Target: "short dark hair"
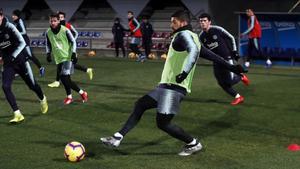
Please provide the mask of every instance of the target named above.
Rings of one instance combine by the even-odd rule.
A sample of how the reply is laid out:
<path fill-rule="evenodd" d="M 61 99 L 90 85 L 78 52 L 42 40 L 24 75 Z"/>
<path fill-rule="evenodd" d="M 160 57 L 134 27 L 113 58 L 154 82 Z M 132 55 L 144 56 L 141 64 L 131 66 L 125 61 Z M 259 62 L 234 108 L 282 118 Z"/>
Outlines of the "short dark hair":
<path fill-rule="evenodd" d="M 21 11 L 17 9 L 13 11 L 13 15 L 17 16 L 18 17 L 22 16 L 21 15 Z"/>
<path fill-rule="evenodd" d="M 49 15 L 49 18 L 57 18 L 59 21 L 59 14 L 57 13 L 53 13 Z"/>
<path fill-rule="evenodd" d="M 57 14 L 60 15 L 64 15 L 62 16 L 66 17 L 66 13 L 61 11 L 58 11 Z"/>
<path fill-rule="evenodd" d="M 129 11 L 127 12 L 133 15 L 135 13 L 133 11 Z"/>
<path fill-rule="evenodd" d="M 201 18 L 207 18 L 210 22 L 211 20 L 211 16 L 207 13 L 203 13 L 199 16 L 199 20 Z"/>
<path fill-rule="evenodd" d="M 189 23 L 190 23 L 190 15 L 188 11 L 184 10 L 179 10 L 177 11 L 171 15 L 171 17 L 175 17 L 179 20 L 181 21 L 185 21 Z"/>

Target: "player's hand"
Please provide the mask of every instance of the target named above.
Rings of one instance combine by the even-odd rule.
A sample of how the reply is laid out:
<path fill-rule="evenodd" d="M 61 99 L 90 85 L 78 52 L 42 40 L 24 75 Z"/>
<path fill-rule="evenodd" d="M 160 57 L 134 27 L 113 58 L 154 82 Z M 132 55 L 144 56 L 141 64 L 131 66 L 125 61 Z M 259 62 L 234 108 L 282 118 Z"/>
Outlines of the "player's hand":
<path fill-rule="evenodd" d="M 184 70 L 183 72 L 177 75 L 176 78 L 176 82 L 179 83 L 180 83 L 185 80 L 188 75 Z"/>
<path fill-rule="evenodd" d="M 49 63 L 52 62 L 51 54 L 49 53 L 47 53 L 47 58 L 46 58 Z"/>
<path fill-rule="evenodd" d="M 230 67 L 230 71 L 236 74 L 246 73 L 249 71 L 243 67 L 244 66 L 238 65 L 231 65 Z"/>
<path fill-rule="evenodd" d="M 236 51 L 232 51 L 232 54 L 231 54 L 233 58 L 233 59 L 238 60 L 239 60 L 240 57 L 238 52 Z"/>
<path fill-rule="evenodd" d="M 77 54 L 73 52 L 71 58 L 71 62 L 72 60 L 73 64 L 76 64 L 78 60 L 77 55 Z"/>

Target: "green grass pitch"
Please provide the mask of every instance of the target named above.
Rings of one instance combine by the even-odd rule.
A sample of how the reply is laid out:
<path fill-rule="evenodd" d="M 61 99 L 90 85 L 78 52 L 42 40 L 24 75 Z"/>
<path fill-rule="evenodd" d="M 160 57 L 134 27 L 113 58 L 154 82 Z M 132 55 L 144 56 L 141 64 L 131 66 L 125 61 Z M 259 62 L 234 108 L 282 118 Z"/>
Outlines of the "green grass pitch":
<path fill-rule="evenodd" d="M 126 137 L 118 149 L 109 149 L 100 143 L 99 138 L 110 135 L 119 129 L 127 119 L 132 110 L 135 101 L 155 87 L 159 81 L 163 66 L 163 61 L 149 61 L 142 64 L 128 59 L 100 58 L 91 58 L 89 59 L 81 59 L 79 63 L 93 67 L 95 71 L 94 80 L 90 81 L 85 73 L 77 71 L 73 78 L 89 95 L 89 101 L 83 104 L 78 102 L 68 106 L 63 106 L 62 102 L 65 96 L 64 87 L 54 88 L 48 88 L 47 84 L 53 81 L 56 72 L 54 64 L 46 64 L 46 75 L 43 79 L 39 77 L 36 67 L 32 65 L 38 81 L 47 96 L 49 104 L 49 113 L 43 116 L 39 111 L 39 103 L 36 96 L 29 90 L 18 77 L 14 82 L 13 87 L 19 106 L 25 117 L 25 122 L 17 125 L 11 125 L 7 123 L 12 117 L 12 113 L 1 89 L 0 96 L 0 169 L 140 169 L 144 168 L 159 169 L 279 169 L 300 169 L 300 152 L 289 152 L 286 147 L 291 143 L 300 143 L 300 69 L 277 67 L 268 70 L 259 66 L 251 67 L 248 74 L 252 84 L 247 88 L 241 84 L 234 86 L 245 98 L 244 104 L 233 107 L 229 104 L 233 99 L 223 92 L 214 79 L 211 65 L 197 65 L 192 88 L 192 93 L 185 98 L 181 105 L 180 111 L 173 121 L 200 140 L 204 146 L 204 150 L 194 155 L 187 157 L 181 157 L 177 155 L 184 143 L 172 138 L 157 128 L 155 122 L 155 110 L 146 111 L 140 122 Z M 64 146 L 71 141 L 79 141 L 86 147 L 87 157 L 79 163 L 70 163 L 63 158 Z M 73 92 L 73 98 L 80 99 L 79 95 Z"/>

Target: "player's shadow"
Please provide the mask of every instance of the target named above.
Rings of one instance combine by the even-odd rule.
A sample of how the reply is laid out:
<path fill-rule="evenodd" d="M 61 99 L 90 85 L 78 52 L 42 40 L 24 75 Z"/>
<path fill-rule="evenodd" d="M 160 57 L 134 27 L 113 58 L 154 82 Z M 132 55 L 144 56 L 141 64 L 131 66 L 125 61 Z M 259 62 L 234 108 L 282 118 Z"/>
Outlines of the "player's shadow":
<path fill-rule="evenodd" d="M 227 106 L 228 102 L 227 102 L 215 99 L 204 99 L 197 97 L 199 98 L 186 98 L 185 97 L 184 102 L 188 102 L 203 103 L 213 103 L 226 104 Z"/>

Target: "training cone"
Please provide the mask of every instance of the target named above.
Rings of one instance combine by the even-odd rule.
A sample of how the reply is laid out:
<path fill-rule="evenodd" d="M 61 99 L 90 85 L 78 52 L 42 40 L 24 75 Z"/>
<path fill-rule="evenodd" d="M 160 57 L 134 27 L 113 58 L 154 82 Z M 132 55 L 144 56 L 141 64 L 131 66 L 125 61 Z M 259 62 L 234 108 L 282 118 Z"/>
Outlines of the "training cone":
<path fill-rule="evenodd" d="M 288 150 L 291 151 L 300 151 L 300 146 L 297 144 L 291 144 L 288 146 Z"/>

